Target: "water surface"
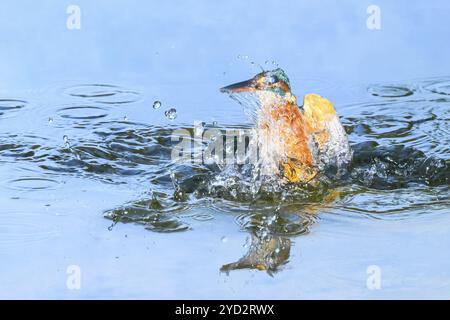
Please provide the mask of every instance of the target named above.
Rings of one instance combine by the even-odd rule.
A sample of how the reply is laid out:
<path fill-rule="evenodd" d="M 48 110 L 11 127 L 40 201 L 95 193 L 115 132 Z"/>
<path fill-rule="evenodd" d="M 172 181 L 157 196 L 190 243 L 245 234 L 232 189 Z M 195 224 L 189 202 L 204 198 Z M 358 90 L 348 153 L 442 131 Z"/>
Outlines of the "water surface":
<path fill-rule="evenodd" d="M 118 2 L 79 3 L 83 14 L 82 29 L 69 31 L 65 27 L 65 7 L 46 1 L 39 2 L 7 2 L 0 15 L 20 16 L 22 23 L 2 19 L 1 38 L 6 48 L 1 52 L 0 129 L 0 277 L 1 297 L 8 298 L 449 298 L 450 148 L 450 81 L 445 34 L 448 29 L 440 5 L 380 3 L 384 17 L 381 31 L 366 30 L 366 4 L 348 2 L 342 5 L 329 2 L 326 13 L 320 5 L 288 3 L 283 8 L 230 2 L 222 6 L 185 4 L 169 11 L 166 5 L 131 2 L 126 7 Z M 194 120 L 219 130 L 252 128 L 240 107 L 218 91 L 221 86 L 253 76 L 259 69 L 252 61 L 268 69 L 278 64 L 286 70 L 298 99 L 307 92 L 322 94 L 334 102 L 355 152 L 349 175 L 318 188 L 271 189 L 267 183 L 255 189 L 245 172 L 215 165 L 175 164 L 170 157 L 174 143 L 170 138 L 174 129 L 194 130 Z M 371 290 L 366 286 L 368 266 L 377 265 L 382 272 L 382 289 Z M 67 289 L 67 269 L 72 264 L 82 268 L 81 290 Z M 281 24 L 260 28 L 259 20 L 268 15 Z M 164 113 L 175 107 L 177 117 L 171 120 Z M 269 272 L 257 270 L 260 261 L 269 266 Z M 237 19 L 236 12 L 241 12 L 245 19 Z M 152 108 L 157 99 L 162 106 Z"/>

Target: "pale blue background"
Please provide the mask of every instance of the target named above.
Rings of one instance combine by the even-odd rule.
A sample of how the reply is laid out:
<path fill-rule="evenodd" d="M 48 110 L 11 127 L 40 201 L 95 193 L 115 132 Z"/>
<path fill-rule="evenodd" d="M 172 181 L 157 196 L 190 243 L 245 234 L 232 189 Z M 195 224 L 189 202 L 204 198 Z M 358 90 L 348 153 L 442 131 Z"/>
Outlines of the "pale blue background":
<path fill-rule="evenodd" d="M 0 88 L 16 87 L 27 88 L 53 81 L 83 79 L 114 80 L 121 79 L 138 83 L 223 83 L 223 72 L 238 78 L 252 73 L 236 64 L 236 55 L 249 55 L 250 59 L 262 64 L 268 59 L 275 60 L 293 76 L 327 78 L 337 81 L 387 81 L 444 75 L 449 68 L 450 6 L 447 1 L 284 1 L 280 3 L 276 1 L 122 1 L 103 0 L 82 1 L 2 1 L 0 13 L 0 42 L 2 46 L 0 53 Z M 67 30 L 66 25 L 66 9 L 69 4 L 80 5 L 82 16 L 81 30 Z M 382 27 L 379 31 L 367 30 L 367 6 L 373 3 L 381 7 Z"/>
<path fill-rule="evenodd" d="M 275 60 L 289 74 L 296 94 L 313 91 L 327 96 L 335 103 L 340 114 L 345 115 L 342 104 L 368 99 L 365 85 L 372 83 L 412 81 L 417 78 L 448 76 L 450 72 L 450 1 L 379 0 L 329 1 L 132 1 L 91 0 L 69 1 L 45 0 L 2 0 L 0 4 L 0 97 L 27 99 L 31 105 L 20 116 L 0 120 L 0 131 L 6 134 L 27 132 L 52 138 L 61 147 L 64 133 L 74 140 L 88 133 L 64 128 L 52 128 L 47 125 L 48 117 L 58 117 L 54 110 L 68 96 L 57 96 L 57 89 L 67 84 L 108 83 L 139 91 L 142 98 L 138 103 L 115 108 L 111 113 L 115 118 L 152 124 L 169 122 L 163 115 L 163 109 L 153 112 L 150 105 L 157 99 L 179 111 L 175 124 L 217 120 L 221 123 L 241 124 L 246 119 L 238 106 L 218 91 L 221 86 L 253 76 L 260 69 L 249 64 Z M 339 210 L 322 217 L 307 236 L 296 238 L 289 265 L 273 278 L 256 271 L 240 271 L 227 276 L 217 272 L 223 263 L 232 261 L 245 252 L 244 244 L 247 234 L 240 232 L 232 215 L 218 214 L 214 220 L 196 223 L 190 232 L 162 235 L 147 231 L 142 226 L 118 224 L 112 233 L 107 229 L 111 222 L 102 217 L 103 212 L 135 199 L 148 185 L 105 185 L 98 181 L 63 176 L 56 190 L 26 192 L 11 189 L 7 181 L 30 173 L 18 165 L 0 166 L 0 275 L 0 298 L 366 298 L 450 298 L 449 215 L 445 207 L 430 215 L 417 214 L 410 219 L 375 219 L 341 216 Z M 372 264 L 381 265 L 383 272 L 383 290 L 371 291 L 366 288 L 366 267 Z M 82 268 L 82 290 L 68 291 L 66 269 L 71 263 Z M 381 31 L 368 30 L 366 9 L 372 3 L 381 7 Z M 66 9 L 72 3 L 81 7 L 81 30 L 68 30 Z M 394 202 L 389 192 L 378 197 Z M 249 60 L 238 60 L 237 55 L 249 55 Z M 365 90 L 354 95 L 353 85 Z"/>

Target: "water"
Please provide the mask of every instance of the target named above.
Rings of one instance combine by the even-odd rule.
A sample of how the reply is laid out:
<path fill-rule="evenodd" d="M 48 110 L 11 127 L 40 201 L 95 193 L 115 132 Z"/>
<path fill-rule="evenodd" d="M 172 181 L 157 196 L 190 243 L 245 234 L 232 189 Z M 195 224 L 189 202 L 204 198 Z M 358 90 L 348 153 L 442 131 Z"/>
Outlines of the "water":
<path fill-rule="evenodd" d="M 286 7 L 273 9 L 269 3 L 258 9 L 234 1 L 219 7 L 206 3 L 183 5 L 169 12 L 164 6 L 130 2 L 126 7 L 118 2 L 100 2 L 94 7 L 87 1 L 78 1 L 83 14 L 81 30 L 65 29 L 65 8 L 45 2 L 26 2 L 31 13 L 24 13 L 17 4 L 10 1 L 0 15 L 24 14 L 24 23 L 2 21 L 1 38 L 9 45 L 0 53 L 2 74 L 0 96 L 0 257 L 0 297 L 14 298 L 449 298 L 450 146 L 450 82 L 447 44 L 442 41 L 448 28 L 440 7 L 381 2 L 384 23 L 381 31 L 367 31 L 365 23 L 367 5 L 353 3 L 340 6 L 329 2 L 327 14 L 313 4 L 286 3 Z M 249 168 L 207 164 L 173 163 L 170 155 L 177 142 L 171 141 L 171 133 L 182 128 L 197 136 L 206 130 L 252 129 L 241 107 L 219 92 L 219 87 L 251 77 L 260 70 L 258 64 L 268 69 L 279 65 L 286 70 L 297 98 L 311 91 L 333 100 L 355 152 L 349 175 L 317 187 L 284 187 L 252 180 Z M 73 264 L 81 268 L 81 288 L 73 291 L 67 287 L 67 268 Z M 369 290 L 367 268 L 374 265 L 381 269 L 382 289 Z M 269 12 L 282 25 L 258 30 L 258 18 Z M 235 21 L 235 12 L 246 12 L 247 19 Z M 397 43 L 408 34 L 414 34 L 414 41 Z M 383 56 L 385 47 L 391 48 L 389 57 Z M 147 41 L 133 37 L 145 33 Z"/>

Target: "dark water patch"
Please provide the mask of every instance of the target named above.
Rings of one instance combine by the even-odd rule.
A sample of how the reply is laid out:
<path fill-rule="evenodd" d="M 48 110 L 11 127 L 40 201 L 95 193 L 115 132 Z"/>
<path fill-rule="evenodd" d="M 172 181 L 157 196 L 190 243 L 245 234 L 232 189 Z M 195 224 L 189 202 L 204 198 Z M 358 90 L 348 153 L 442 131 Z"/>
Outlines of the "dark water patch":
<path fill-rule="evenodd" d="M 187 204 L 170 200 L 166 194 L 160 193 L 154 193 L 147 198 L 129 203 L 115 209 L 106 212 L 105 217 L 112 220 L 115 223 L 119 222 L 126 223 L 135 223 L 144 225 L 146 229 L 153 231 L 166 233 L 184 231 L 189 230 L 189 225 L 184 222 L 180 216 L 180 213 L 190 208 Z"/>
<path fill-rule="evenodd" d="M 336 208 L 342 208 L 346 215 L 356 218 L 363 216 L 370 218 L 383 220 L 387 219 L 392 220 L 399 220 L 408 219 L 420 215 L 429 215 L 434 211 L 444 210 L 450 206 L 450 185 L 443 185 L 435 187 L 431 187 L 424 185 L 413 185 L 406 188 L 389 190 L 384 190 L 367 188 L 360 186 L 353 186 L 351 192 L 348 192 L 346 197 L 336 203 Z"/>
<path fill-rule="evenodd" d="M 449 130 L 448 120 L 450 112 L 450 104 L 447 102 L 433 102 L 426 99 L 415 99 L 417 100 L 374 103 L 373 102 L 356 104 L 342 107 L 348 112 L 352 112 L 352 116 L 344 117 L 342 121 L 348 134 L 352 144 L 363 142 L 369 140 L 375 140 L 381 145 L 393 145 L 391 144 L 403 145 L 416 148 L 427 153 L 427 155 L 446 159 L 449 155 L 447 151 L 450 144 L 448 132 Z"/>
<path fill-rule="evenodd" d="M 354 158 L 350 172 L 351 179 L 365 186 L 378 189 L 392 189 L 405 188 L 412 184 L 421 184 L 433 186 L 450 184 L 450 162 L 436 157 L 430 157 L 423 152 L 414 148 L 401 145 L 383 146 L 379 146 L 377 142 L 373 141 L 369 141 L 354 146 Z"/>
<path fill-rule="evenodd" d="M 0 162 L 6 162 L 13 163 L 17 161 L 34 162 L 40 162 L 47 161 L 53 149 L 49 146 L 45 146 L 50 142 L 45 138 L 26 135 L 21 136 L 17 135 L 5 134 L 7 135 L 0 135 Z"/>
<path fill-rule="evenodd" d="M 99 122 L 88 125 L 92 134 L 87 136 L 70 138 L 68 146 L 52 146 L 52 141 L 33 136 L 23 137 L 15 135 L 0 136 L 0 161 L 5 162 L 23 161 L 31 163 L 36 162 L 41 169 L 60 174 L 76 175 L 83 178 L 96 179 L 110 183 L 128 183 L 131 177 L 135 181 L 145 181 L 154 189 L 162 188 L 167 194 L 172 193 L 182 199 L 196 201 L 200 199 L 220 199 L 225 205 L 225 210 L 235 210 L 229 203 L 236 203 L 236 211 L 246 212 L 245 206 L 267 207 L 271 208 L 276 207 L 278 203 L 293 201 L 299 204 L 298 208 L 307 203 L 318 203 L 322 201 L 328 189 L 333 189 L 336 182 L 324 183 L 322 190 L 315 187 L 277 185 L 276 181 L 266 181 L 258 186 L 251 178 L 252 164 L 222 167 L 214 165 L 173 162 L 171 158 L 173 150 L 178 141 L 172 141 L 172 132 L 180 127 L 156 127 L 128 122 Z M 348 177 L 336 183 L 357 184 L 370 188 L 387 189 L 405 188 L 412 184 L 421 184 L 435 186 L 449 183 L 449 163 L 445 158 L 428 154 L 421 150 L 401 144 L 381 144 L 386 139 L 396 140 L 406 138 L 417 123 L 422 124 L 429 122 L 435 123 L 436 119 L 432 117 L 427 118 L 413 117 L 402 132 L 398 128 L 387 137 L 386 132 L 373 134 L 374 122 L 380 124 L 385 121 L 387 127 L 393 118 L 371 115 L 361 119 L 346 118 L 347 128 L 352 138 L 357 130 L 362 130 L 361 138 L 376 137 L 376 140 L 368 141 L 354 145 L 354 159 Z M 409 144 L 429 142 L 428 135 L 409 135 Z M 223 205 L 213 201 L 212 206 L 219 208 Z M 184 127 L 192 135 L 195 128 Z M 367 127 L 357 123 L 367 120 Z M 399 121 L 405 125 L 406 121 Z M 363 130 L 357 126 L 363 126 Z"/>
<path fill-rule="evenodd" d="M 112 180 L 115 177 L 135 175 L 143 178 L 153 176 L 161 167 L 165 162 L 170 163 L 171 147 L 172 143 L 170 138 L 171 130 L 150 127 L 146 128 L 138 127 L 130 123 L 122 127 L 121 123 L 105 123 L 101 124 L 96 124 L 93 128 L 93 137 L 89 138 L 71 139 L 69 148 L 58 149 L 58 153 L 49 159 L 56 164 L 51 167 L 58 168 L 58 172 L 62 172 L 66 169 L 71 172 L 78 171 L 81 175 L 85 174 L 102 179 L 105 175 L 109 175 Z M 101 130 L 96 130 L 101 127 Z"/>

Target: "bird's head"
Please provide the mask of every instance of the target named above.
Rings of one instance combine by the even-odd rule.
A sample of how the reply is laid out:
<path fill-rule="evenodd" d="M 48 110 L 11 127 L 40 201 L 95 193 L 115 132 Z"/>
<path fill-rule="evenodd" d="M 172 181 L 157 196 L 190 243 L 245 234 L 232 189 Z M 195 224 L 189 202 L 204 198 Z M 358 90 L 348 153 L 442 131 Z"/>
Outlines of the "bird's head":
<path fill-rule="evenodd" d="M 271 108 L 288 104 L 296 104 L 296 97 L 292 94 L 288 77 L 282 69 L 279 68 L 274 70 L 261 72 L 252 78 L 248 80 L 240 82 L 221 88 L 221 92 L 228 93 L 230 97 L 239 102 L 244 107 L 244 111 L 251 120 L 256 120 L 259 110 L 263 107 L 267 110 Z"/>
<path fill-rule="evenodd" d="M 227 93 L 240 93 L 247 92 L 252 93 L 260 91 L 261 92 L 270 92 L 278 95 L 283 98 L 286 94 L 290 93 L 290 87 L 289 80 L 284 71 L 280 68 L 270 71 L 265 71 L 258 74 L 252 78 L 248 80 L 240 82 L 221 88 L 221 91 Z"/>

